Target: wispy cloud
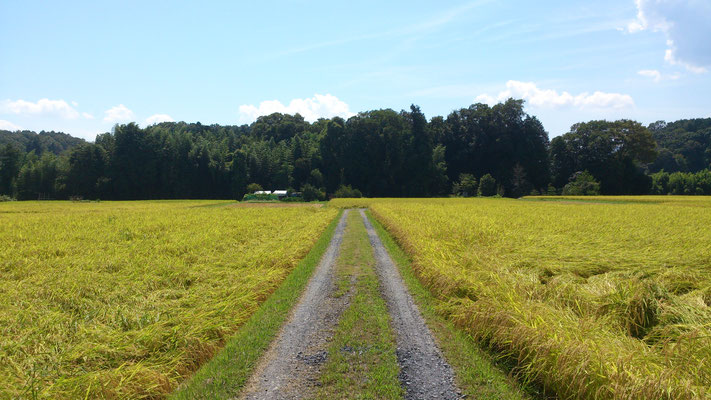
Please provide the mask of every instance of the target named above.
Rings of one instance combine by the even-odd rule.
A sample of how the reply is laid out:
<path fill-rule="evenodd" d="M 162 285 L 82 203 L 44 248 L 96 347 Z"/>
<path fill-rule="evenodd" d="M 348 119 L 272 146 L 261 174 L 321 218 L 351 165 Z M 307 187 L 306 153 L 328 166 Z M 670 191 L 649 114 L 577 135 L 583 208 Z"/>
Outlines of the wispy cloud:
<path fill-rule="evenodd" d="M 431 18 L 418 23 L 402 27 L 384 31 L 331 40 L 294 47 L 286 50 L 269 55 L 266 59 L 273 59 L 295 54 L 336 46 L 341 46 L 349 43 L 393 37 L 410 36 L 424 33 L 436 30 L 462 17 L 469 11 L 476 8 L 493 2 L 495 0 L 477 0 L 447 9 Z"/>
<path fill-rule="evenodd" d="M 637 72 L 639 75 L 647 77 L 652 79 L 656 82 L 659 82 L 661 79 L 661 73 L 657 70 L 641 70 Z"/>
<path fill-rule="evenodd" d="M 642 70 L 638 71 L 638 74 L 645 77 L 650 78 L 656 83 L 657 83 L 663 80 L 676 80 L 680 78 L 680 76 L 678 73 L 672 74 L 662 74 L 660 71 L 652 69 L 648 69 L 646 70 Z"/>
<path fill-rule="evenodd" d="M 75 119 L 80 116 L 79 112 L 70 105 L 65 100 L 52 100 L 44 98 L 35 102 L 27 101 L 22 99 L 13 101 L 7 100 L 0 104 L 0 112 L 21 115 L 53 115 L 68 119 Z"/>
<path fill-rule="evenodd" d="M 505 43 L 509 45 L 522 45 L 530 43 L 570 38 L 606 32 L 614 32 L 619 31 L 619 27 L 627 21 L 619 18 L 611 18 L 607 15 L 587 14 L 567 17 L 550 18 L 535 22 L 522 21 L 512 26 L 508 26 L 504 29 L 500 29 L 496 32 L 483 36 L 478 40 L 488 43 Z"/>
<path fill-rule="evenodd" d="M 4 120 L 0 120 L 0 129 L 2 130 L 6 130 L 13 131 L 20 130 L 23 129 L 19 126 L 8 121 Z"/>
<path fill-rule="evenodd" d="M 404 28 L 396 31 L 399 34 L 406 34 L 419 33 L 424 31 L 433 30 L 448 24 L 464 15 L 469 11 L 492 2 L 494 0 L 482 0 L 478 1 L 474 1 L 461 5 L 450 8 L 435 16 L 425 21 Z"/>

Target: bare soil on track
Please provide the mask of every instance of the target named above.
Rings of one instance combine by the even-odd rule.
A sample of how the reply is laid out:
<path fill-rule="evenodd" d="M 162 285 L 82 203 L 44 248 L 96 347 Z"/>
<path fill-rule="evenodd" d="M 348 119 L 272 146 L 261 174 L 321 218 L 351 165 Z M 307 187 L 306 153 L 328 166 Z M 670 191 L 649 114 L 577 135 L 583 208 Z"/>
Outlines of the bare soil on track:
<path fill-rule="evenodd" d="M 454 373 L 450 365 L 446 362 L 434 340 L 411 295 L 408 291 L 397 268 L 391 258 L 364 212 L 360 211 L 369 236 L 371 245 L 374 249 L 376 261 L 376 271 L 379 277 L 382 295 L 386 301 L 392 322 L 392 327 L 396 334 L 397 352 L 398 361 L 401 369 L 399 378 L 406 392 L 405 399 L 457 399 L 462 397 L 460 392 L 454 384 Z"/>
<path fill-rule="evenodd" d="M 345 210 L 327 250 L 287 322 L 261 360 L 254 373 L 247 383 L 241 397 L 247 399 L 300 399 L 312 397 L 318 384 L 322 364 L 326 361 L 328 343 L 343 312 L 349 305 L 352 293 L 341 296 L 334 296 L 336 289 L 334 266 L 338 257 L 349 210 Z M 443 357 L 391 258 L 364 212 L 360 210 L 376 260 L 376 271 L 380 284 L 381 294 L 386 302 L 397 344 L 397 355 L 400 371 L 399 379 L 405 391 L 405 399 L 457 399 L 463 397 L 454 384 L 454 372 Z M 358 393 L 344 393 L 343 398 L 357 397 Z"/>
<path fill-rule="evenodd" d="M 336 289 L 334 270 L 345 228 L 348 209 L 342 215 L 328 248 L 291 315 L 272 345 L 266 352 L 243 391 L 243 399 L 297 399 L 309 396 L 318 380 L 321 365 L 325 360 L 329 338 L 342 313 L 348 305 L 349 296 L 332 297 Z"/>

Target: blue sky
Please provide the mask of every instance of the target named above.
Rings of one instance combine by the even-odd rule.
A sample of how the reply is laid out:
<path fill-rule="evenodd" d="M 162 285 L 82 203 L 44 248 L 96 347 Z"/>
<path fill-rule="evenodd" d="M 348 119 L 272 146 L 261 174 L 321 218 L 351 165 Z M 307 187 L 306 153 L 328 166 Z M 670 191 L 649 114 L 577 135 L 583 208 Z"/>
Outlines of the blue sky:
<path fill-rule="evenodd" d="M 63 1 L 0 0 L 0 129 L 59 130 L 91 140 L 117 123 L 136 121 L 143 126 L 164 120 L 227 124 L 249 123 L 262 114 L 273 112 L 299 112 L 310 120 L 379 108 L 407 109 L 414 102 L 429 118 L 478 102 L 492 103 L 509 96 L 526 99 L 528 112 L 539 117 L 552 138 L 566 132 L 572 123 L 594 119 L 632 118 L 644 122 L 711 116 L 711 0 L 522 1 L 350 1 L 216 1 L 194 2 L 160 1 Z"/>

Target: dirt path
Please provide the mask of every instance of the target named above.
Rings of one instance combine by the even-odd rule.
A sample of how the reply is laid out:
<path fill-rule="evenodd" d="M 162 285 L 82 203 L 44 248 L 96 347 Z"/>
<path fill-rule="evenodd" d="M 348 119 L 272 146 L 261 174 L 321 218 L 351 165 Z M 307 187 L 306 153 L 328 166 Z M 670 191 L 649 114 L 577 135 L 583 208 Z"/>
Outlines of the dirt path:
<path fill-rule="evenodd" d="M 342 216 L 327 250 L 287 322 L 270 348 L 265 354 L 246 386 L 242 397 L 246 399 L 297 399 L 306 397 L 312 393 L 320 372 L 320 366 L 325 360 L 328 339 L 341 314 L 348 304 L 348 296 L 334 297 L 330 295 L 335 291 L 334 266 L 338 256 L 345 228 L 348 209 Z"/>
<path fill-rule="evenodd" d="M 335 294 L 337 289 L 335 268 L 344 234 L 348 209 L 343 214 L 327 250 L 287 322 L 261 360 L 254 373 L 247 383 L 241 397 L 248 400 L 259 399 L 300 399 L 314 397 L 319 381 L 322 364 L 326 361 L 329 342 L 341 316 L 350 303 L 353 293 L 339 296 Z M 405 399 L 458 399 L 462 397 L 454 384 L 454 375 L 452 369 L 444 359 L 391 258 L 364 212 L 360 210 L 374 256 L 381 294 L 386 302 L 397 344 L 397 359 L 400 369 L 399 380 L 405 391 Z M 342 393 L 343 398 L 357 397 L 357 393 Z"/>
<path fill-rule="evenodd" d="M 397 348 L 397 355 L 401 370 L 399 377 L 406 391 L 405 399 L 457 399 L 462 397 L 454 384 L 454 374 L 452 369 L 442 356 L 413 299 L 406 288 L 399 272 L 363 210 L 359 210 L 365 225 L 374 251 L 377 264 L 377 270 L 380 280 L 382 294 L 386 301 L 391 318 L 396 337 Z"/>

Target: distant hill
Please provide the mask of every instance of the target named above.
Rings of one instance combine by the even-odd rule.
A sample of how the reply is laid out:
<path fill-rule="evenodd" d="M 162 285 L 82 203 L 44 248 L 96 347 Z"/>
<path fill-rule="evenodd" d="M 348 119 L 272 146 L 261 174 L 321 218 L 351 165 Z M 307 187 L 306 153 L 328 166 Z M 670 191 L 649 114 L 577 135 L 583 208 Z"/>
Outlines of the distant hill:
<path fill-rule="evenodd" d="M 81 144 L 86 143 L 84 139 L 74 137 L 65 133 L 52 131 L 48 132 L 42 131 L 38 133 L 31 131 L 14 131 L 0 130 L 0 147 L 9 143 L 26 153 L 34 150 L 37 155 L 46 152 L 51 152 L 57 155 L 65 151 Z"/>

